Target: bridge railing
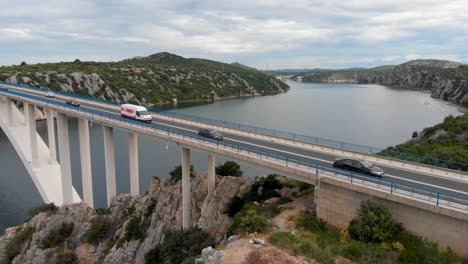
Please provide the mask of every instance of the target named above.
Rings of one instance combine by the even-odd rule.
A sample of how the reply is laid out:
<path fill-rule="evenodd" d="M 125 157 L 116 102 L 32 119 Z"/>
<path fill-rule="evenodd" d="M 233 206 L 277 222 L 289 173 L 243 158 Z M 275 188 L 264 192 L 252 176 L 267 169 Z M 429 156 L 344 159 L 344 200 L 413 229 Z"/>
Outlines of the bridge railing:
<path fill-rule="evenodd" d="M 118 116 L 102 112 L 97 110 L 74 107 L 61 102 L 54 101 L 49 99 L 11 91 L 0 90 L 0 93 L 5 93 L 27 98 L 41 102 L 47 105 L 52 105 L 67 109 L 71 111 L 88 115 L 100 117 L 104 119 L 137 127 L 141 130 L 153 131 L 188 140 L 245 155 L 258 158 L 258 159 L 277 163 L 283 166 L 295 168 L 313 173 L 346 181 L 358 185 L 370 187 L 394 194 L 409 197 L 430 203 L 439 206 L 443 206 L 464 211 L 468 211 L 468 199 L 466 198 L 432 190 L 386 180 L 352 172 L 331 167 L 323 166 L 316 162 L 304 159 L 293 158 L 276 153 L 272 151 L 264 151 L 235 144 L 202 137 L 195 133 L 191 133 L 173 128 L 144 123 L 135 120 L 122 118 Z"/>
<path fill-rule="evenodd" d="M 202 117 L 154 108 L 148 110 L 157 114 L 176 118 L 185 119 L 207 124 L 246 131 L 271 136 L 297 141 L 352 151 L 369 154 L 384 156 L 406 161 L 419 163 L 437 167 L 451 169 L 451 170 L 468 171 L 468 164 L 409 153 L 401 152 L 390 149 L 385 149 L 367 146 L 345 142 L 310 136 L 287 132 L 271 129 L 231 122 Z M 53 91 L 56 93 L 66 96 L 103 103 L 115 106 L 122 104 L 120 102 L 80 95 L 63 91 Z M 2 84 L 15 86 L 28 89 L 45 92 L 50 91 L 49 89 L 33 87 L 24 85 L 1 82 Z"/>

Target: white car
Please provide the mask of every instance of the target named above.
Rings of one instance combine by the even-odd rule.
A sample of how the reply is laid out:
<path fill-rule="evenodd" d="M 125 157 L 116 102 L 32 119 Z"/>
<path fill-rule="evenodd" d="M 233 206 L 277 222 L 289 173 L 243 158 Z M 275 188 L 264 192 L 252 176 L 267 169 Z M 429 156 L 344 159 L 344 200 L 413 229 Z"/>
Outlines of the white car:
<path fill-rule="evenodd" d="M 45 95 L 47 98 L 55 98 L 55 93 L 51 91 L 47 91 Z"/>
<path fill-rule="evenodd" d="M 146 122 L 150 124 L 152 120 L 152 116 L 145 107 L 129 104 L 124 104 L 122 105 L 121 106 L 121 116 L 125 118 L 128 118 Z"/>

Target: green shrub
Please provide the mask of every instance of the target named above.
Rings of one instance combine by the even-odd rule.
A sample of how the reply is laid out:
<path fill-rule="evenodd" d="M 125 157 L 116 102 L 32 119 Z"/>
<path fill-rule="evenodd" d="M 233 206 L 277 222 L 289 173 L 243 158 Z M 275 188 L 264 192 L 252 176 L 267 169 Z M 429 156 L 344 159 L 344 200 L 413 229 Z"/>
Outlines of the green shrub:
<path fill-rule="evenodd" d="M 126 224 L 125 233 L 123 239 L 123 241 L 139 240 L 143 239 L 145 234 L 144 233 L 142 229 L 141 222 L 141 216 L 132 216 L 129 221 L 127 225 Z"/>
<path fill-rule="evenodd" d="M 392 241 L 402 230 L 401 226 L 393 222 L 391 215 L 388 209 L 374 200 L 370 199 L 361 204 L 357 217 L 351 221 L 348 229 L 350 236 L 354 239 L 365 242 L 374 242 L 379 243 L 387 241 Z"/>
<path fill-rule="evenodd" d="M 308 212 L 302 212 L 299 216 L 296 222 L 296 227 L 299 228 L 309 231 L 315 232 L 328 230 L 327 229 L 327 223 L 323 219 L 319 219 L 314 215 Z"/>
<path fill-rule="evenodd" d="M 106 216 L 102 216 L 100 215 L 93 219 L 93 220 L 89 229 L 85 232 L 84 236 L 84 240 L 89 243 L 96 245 L 107 238 L 111 229 L 111 223 Z"/>
<path fill-rule="evenodd" d="M 59 253 L 57 254 L 52 262 L 54 264 L 76 264 L 78 263 L 78 259 L 76 254 L 73 252 L 62 252 L 64 253 Z"/>
<path fill-rule="evenodd" d="M 354 243 L 350 243 L 344 250 L 344 256 L 352 260 L 356 261 L 360 259 L 363 255 L 364 253 L 365 245 L 358 242 L 352 242 Z"/>
<path fill-rule="evenodd" d="M 229 229 L 228 232 L 229 235 L 235 232 L 243 232 L 248 233 L 261 232 L 265 228 L 268 223 L 267 218 L 263 216 L 258 214 L 259 207 L 253 204 L 246 204 L 241 211 L 240 211 L 235 215 L 233 223 Z"/>
<path fill-rule="evenodd" d="M 48 203 L 50 204 L 45 204 L 34 207 L 29 210 L 29 214 L 31 218 L 32 217 L 42 212 L 47 212 L 48 215 L 51 215 L 58 211 L 58 207 L 56 207 L 54 203 Z"/>
<path fill-rule="evenodd" d="M 227 161 L 222 165 L 218 165 L 216 168 L 216 174 L 222 176 L 233 176 L 238 177 L 242 176 L 243 172 L 240 169 L 240 165 L 233 161 Z"/>
<path fill-rule="evenodd" d="M 182 166 L 180 165 L 178 166 L 176 166 L 170 173 L 169 171 L 170 177 L 170 181 L 173 185 L 174 184 L 182 179 Z M 190 165 L 190 177 L 194 177 L 195 175 L 194 169 L 193 165 Z"/>
<path fill-rule="evenodd" d="M 67 223 L 65 222 L 56 228 L 51 230 L 44 238 L 41 242 L 41 248 L 45 249 L 46 248 L 51 248 L 56 246 L 62 243 L 72 234 L 74 227 L 74 223 Z"/>
<path fill-rule="evenodd" d="M 194 227 L 188 230 L 179 230 L 169 231 L 164 234 L 164 241 L 148 252 L 145 256 L 145 263 L 157 263 L 178 264 L 184 261 L 186 258 L 199 255 L 202 249 L 212 244 L 213 241 L 206 232 L 196 227 Z"/>
<path fill-rule="evenodd" d="M 241 210 L 245 203 L 245 200 L 237 196 L 236 196 L 232 198 L 228 204 L 226 212 L 230 217 L 232 217 Z"/>
<path fill-rule="evenodd" d="M 15 257 L 20 253 L 25 244 L 27 244 L 31 241 L 32 237 L 35 232 L 35 228 L 33 227 L 26 227 L 19 230 L 18 230 L 15 236 L 9 241 L 4 250 L 3 258 L 1 263 L 4 264 L 10 264 Z"/>

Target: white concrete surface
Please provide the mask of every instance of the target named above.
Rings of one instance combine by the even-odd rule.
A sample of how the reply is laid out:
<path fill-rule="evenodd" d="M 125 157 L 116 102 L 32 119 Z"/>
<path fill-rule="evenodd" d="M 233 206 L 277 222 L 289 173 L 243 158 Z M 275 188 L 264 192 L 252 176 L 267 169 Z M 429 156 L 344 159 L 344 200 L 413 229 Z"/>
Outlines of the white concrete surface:
<path fill-rule="evenodd" d="M 137 133 L 133 132 L 129 132 L 128 134 L 129 156 L 129 165 L 130 183 L 130 187 L 131 195 L 134 196 L 139 195 L 139 166 L 138 143 L 138 138 Z"/>
<path fill-rule="evenodd" d="M 208 154 L 208 171 L 207 175 L 208 195 L 214 194 L 213 193 L 215 189 L 215 155 L 213 154 Z"/>
<path fill-rule="evenodd" d="M 49 149 L 38 133 L 36 137 L 38 149 L 38 158 L 40 166 L 36 168 L 31 167 L 31 160 L 29 140 L 29 132 L 24 122 L 24 116 L 14 104 L 10 104 L 12 117 L 14 122 L 7 124 L 5 118 L 0 118 L 0 125 L 20 158 L 44 202 L 45 203 L 53 203 L 60 207 L 63 203 L 62 183 L 61 174 L 61 166 L 57 163 L 49 164 Z M 75 189 L 71 189 L 73 202 L 81 202 L 81 199 Z M 0 105 L 0 112 L 5 112 L 7 105 L 3 101 Z"/>
<path fill-rule="evenodd" d="M 73 191 L 72 180 L 71 163 L 70 152 L 69 133 L 68 122 L 68 118 L 66 114 L 58 113 L 57 123 L 58 129 L 58 142 L 60 159 L 61 175 L 61 187 L 63 200 L 63 204 L 72 204 L 73 200 L 72 189 Z"/>
<path fill-rule="evenodd" d="M 115 152 L 114 137 L 113 128 L 108 126 L 103 126 L 104 139 L 105 157 L 106 180 L 107 200 L 109 206 L 111 204 L 112 200 L 116 195 L 116 183 L 115 160 Z"/>
<path fill-rule="evenodd" d="M 183 221 L 183 229 L 189 229 L 191 221 L 191 196 L 190 173 L 190 149 L 184 147 L 182 150 L 182 203 L 183 217 L 182 215 Z"/>
<path fill-rule="evenodd" d="M 49 164 L 52 164 L 57 163 L 56 144 L 55 130 L 54 117 L 54 111 L 50 109 L 46 109 L 47 121 L 47 131 L 48 135 L 49 151 Z"/>
<path fill-rule="evenodd" d="M 29 134 L 29 141 L 31 152 L 31 156 L 32 164 L 33 168 L 38 167 L 39 167 L 38 151 L 37 140 L 37 133 L 35 115 L 35 108 L 34 106 L 29 104 L 24 104 L 27 105 L 26 110 L 24 114 L 27 115 L 28 125 L 27 123 Z"/>
<path fill-rule="evenodd" d="M 81 173 L 83 190 L 83 201 L 88 204 L 92 208 L 94 208 L 93 195 L 92 169 L 91 164 L 90 138 L 89 133 L 89 124 L 88 120 L 84 119 L 79 119 L 78 122 L 79 135 L 80 151 Z"/>

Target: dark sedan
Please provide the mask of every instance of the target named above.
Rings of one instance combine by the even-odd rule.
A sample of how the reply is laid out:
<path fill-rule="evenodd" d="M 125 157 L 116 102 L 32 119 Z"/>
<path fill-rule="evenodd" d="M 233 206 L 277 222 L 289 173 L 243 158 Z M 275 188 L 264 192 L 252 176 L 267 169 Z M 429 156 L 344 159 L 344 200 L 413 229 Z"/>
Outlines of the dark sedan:
<path fill-rule="evenodd" d="M 213 129 L 209 129 L 203 128 L 199 130 L 198 134 L 201 136 L 202 136 L 219 140 L 221 140 L 223 139 L 223 135 L 217 131 Z"/>
<path fill-rule="evenodd" d="M 379 167 L 375 165 L 370 162 L 363 160 L 358 160 L 347 158 L 340 158 L 335 160 L 333 164 L 334 167 L 347 170 L 353 171 L 359 173 L 367 174 L 372 176 L 381 177 L 384 175 L 384 171 Z"/>
<path fill-rule="evenodd" d="M 76 106 L 74 107 L 79 107 L 80 105 L 80 103 L 75 100 L 67 100 L 66 103 L 67 105 Z"/>

